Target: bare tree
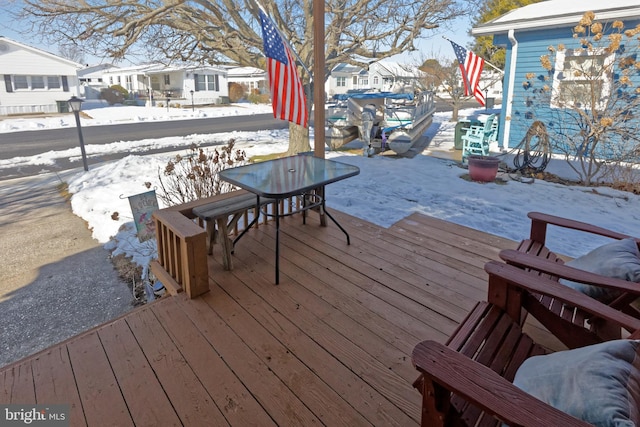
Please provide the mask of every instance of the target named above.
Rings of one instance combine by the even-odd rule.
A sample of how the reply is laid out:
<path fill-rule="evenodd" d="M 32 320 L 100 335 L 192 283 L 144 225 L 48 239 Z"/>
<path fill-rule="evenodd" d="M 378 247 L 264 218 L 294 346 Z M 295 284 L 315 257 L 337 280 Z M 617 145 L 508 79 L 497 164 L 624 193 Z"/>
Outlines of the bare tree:
<path fill-rule="evenodd" d="M 469 97 L 465 97 L 460 73 L 460 69 L 457 60 L 435 59 L 431 59 L 424 62 L 420 69 L 427 74 L 428 84 L 434 90 L 438 89 L 446 93 L 446 97 L 440 97 L 438 98 L 450 104 L 452 108 L 452 115 L 451 122 L 458 122 L 458 112 L 463 100 L 469 99 Z"/>
<path fill-rule="evenodd" d="M 77 44 L 73 43 L 67 43 L 59 45 L 59 52 L 60 56 L 73 61 L 80 63 L 84 63 L 84 53 Z"/>
<path fill-rule="evenodd" d="M 45 38 L 52 44 L 63 44 L 71 40 L 77 41 L 88 54 L 123 59 L 127 55 L 141 55 L 149 60 L 172 62 L 196 62 L 204 64 L 234 64 L 264 68 L 263 43 L 255 0 L 120 0 L 116 2 L 108 0 L 26 0 L 22 18 L 33 22 Z M 449 23 L 465 13 L 469 3 L 459 0 L 427 0 L 417 2 L 410 0 L 325 0 L 325 75 L 316 80 L 324 82 L 333 67 L 339 63 L 347 63 L 367 68 L 367 58 L 383 59 L 403 52 L 416 50 L 415 43 L 419 38 L 428 37 L 429 31 Z M 313 69 L 313 19 L 319 11 L 313 11 L 312 0 L 278 0 L 267 2 L 264 7 L 308 69 Z M 308 134 L 292 127 L 290 152 L 305 151 L 309 147 Z M 308 84 L 313 78 L 306 73 L 302 73 L 303 81 Z"/>

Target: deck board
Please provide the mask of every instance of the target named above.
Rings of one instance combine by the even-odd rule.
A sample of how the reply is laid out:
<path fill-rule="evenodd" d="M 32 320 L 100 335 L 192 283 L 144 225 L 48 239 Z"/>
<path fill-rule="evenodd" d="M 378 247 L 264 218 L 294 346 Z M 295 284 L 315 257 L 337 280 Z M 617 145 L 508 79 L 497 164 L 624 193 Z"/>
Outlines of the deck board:
<path fill-rule="evenodd" d="M 175 426 L 180 425 L 180 421 L 176 414 L 171 408 L 171 403 L 149 363 L 141 348 L 137 345 L 136 338 L 126 322 L 115 322 L 107 325 L 99 331 L 100 338 L 124 398 L 127 403 L 134 424 L 140 426 L 151 426 L 158 425 Z"/>
<path fill-rule="evenodd" d="M 37 400 L 41 402 L 46 402 L 49 404 L 68 404 L 72 410 L 70 423 L 79 426 L 86 426 L 86 422 L 82 408 L 68 353 L 66 346 L 55 346 L 42 353 L 37 357 L 33 359 L 31 364 L 34 377 L 34 382 L 37 386 Z"/>
<path fill-rule="evenodd" d="M 485 261 L 496 259 L 500 249 L 515 247 L 515 242 L 415 213 L 386 229 L 337 211 L 330 211 L 351 235 L 351 245 L 347 245 L 345 235 L 330 221 L 322 228 L 315 214 L 310 214 L 304 226 L 300 216 L 286 217 L 281 224 L 280 285 L 274 285 L 275 227 L 273 223 L 250 230 L 236 246 L 233 271 L 223 271 L 219 246 L 207 260 L 211 291 L 190 301 L 185 295 L 164 298 L 37 354 L 0 369 L 0 403 L 70 403 L 72 426 L 117 425 L 257 425 L 398 426 L 419 425 L 421 396 L 410 385 L 417 375 L 410 361 L 411 349 L 425 338 L 444 342 L 475 303 L 486 295 Z"/>
<path fill-rule="evenodd" d="M 70 341 L 66 346 L 69 353 L 69 357 L 86 421 L 88 425 L 98 425 L 106 420 L 113 420 L 113 425 L 127 426 L 134 425 L 128 410 L 127 406 L 98 335 L 97 331 L 93 331 Z"/>

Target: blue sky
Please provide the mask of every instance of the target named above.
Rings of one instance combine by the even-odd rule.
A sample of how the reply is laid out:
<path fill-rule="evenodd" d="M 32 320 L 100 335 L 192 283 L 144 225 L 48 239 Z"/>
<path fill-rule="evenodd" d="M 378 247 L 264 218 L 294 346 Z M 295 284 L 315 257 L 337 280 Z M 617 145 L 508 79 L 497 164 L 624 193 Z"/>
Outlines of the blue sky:
<path fill-rule="evenodd" d="M 470 27 L 469 19 L 465 18 L 457 21 L 452 27 L 458 30 L 443 30 L 435 32 L 433 36 L 425 40 L 421 40 L 416 43 L 417 51 L 394 56 L 390 59 L 397 62 L 420 66 L 421 61 L 431 58 L 444 59 L 452 59 L 454 55 L 450 43 L 441 36 L 444 36 L 463 46 L 473 40 L 467 33 Z M 28 32 L 28 30 L 11 16 L 11 12 L 18 10 L 22 2 L 18 0 L 3 0 L 0 4 L 0 35 L 31 46 L 39 48 L 54 54 L 60 54 L 57 46 L 41 44 L 38 36 Z M 112 62 L 109 58 L 103 59 L 96 57 L 85 57 L 85 61 L 91 65 L 107 62 Z M 119 65 L 133 65 L 124 63 Z"/>

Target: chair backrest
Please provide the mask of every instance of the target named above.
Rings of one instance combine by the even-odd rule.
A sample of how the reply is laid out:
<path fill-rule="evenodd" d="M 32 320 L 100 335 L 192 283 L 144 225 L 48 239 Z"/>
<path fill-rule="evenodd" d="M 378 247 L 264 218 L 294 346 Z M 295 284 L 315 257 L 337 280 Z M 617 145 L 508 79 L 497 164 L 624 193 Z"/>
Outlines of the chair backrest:
<path fill-rule="evenodd" d="M 490 135 L 494 132 L 493 123 L 495 119 L 495 114 L 491 114 L 493 115 L 488 116 L 485 122 L 483 131 L 486 136 Z"/>

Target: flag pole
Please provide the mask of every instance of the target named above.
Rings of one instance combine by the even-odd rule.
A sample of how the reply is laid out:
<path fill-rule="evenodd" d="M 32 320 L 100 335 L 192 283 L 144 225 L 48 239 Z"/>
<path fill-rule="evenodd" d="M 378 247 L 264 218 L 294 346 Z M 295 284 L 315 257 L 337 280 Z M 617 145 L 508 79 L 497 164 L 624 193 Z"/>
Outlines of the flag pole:
<path fill-rule="evenodd" d="M 505 72 L 485 59 L 484 62 L 486 64 L 490 66 L 494 69 L 502 74 Z M 442 38 L 450 42 L 454 42 L 443 35 Z"/>

